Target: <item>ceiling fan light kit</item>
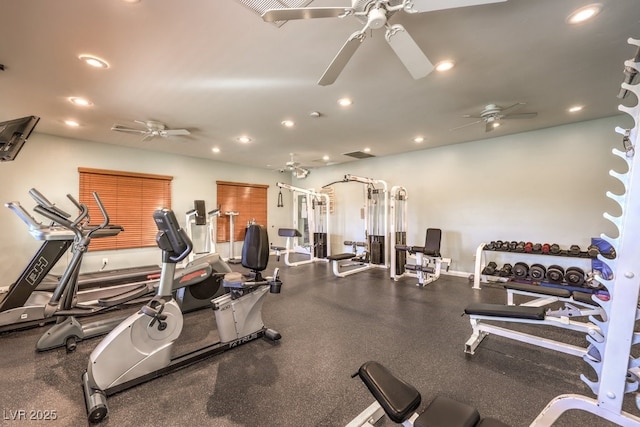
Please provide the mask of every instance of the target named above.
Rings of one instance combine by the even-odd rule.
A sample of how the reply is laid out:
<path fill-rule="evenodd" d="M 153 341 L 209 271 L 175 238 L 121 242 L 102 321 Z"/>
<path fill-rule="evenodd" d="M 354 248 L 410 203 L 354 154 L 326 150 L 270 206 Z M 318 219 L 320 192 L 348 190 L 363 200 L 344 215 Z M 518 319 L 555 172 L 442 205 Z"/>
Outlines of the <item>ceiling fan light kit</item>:
<path fill-rule="evenodd" d="M 352 7 L 311 7 L 272 9 L 265 11 L 261 16 L 265 22 L 279 22 L 297 19 L 330 18 L 344 18 L 352 15 L 366 24 L 362 29 L 351 34 L 323 74 L 318 83 L 323 86 L 333 84 L 337 78 L 366 37 L 366 31 L 386 28 L 385 39 L 412 77 L 417 80 L 426 76 L 433 71 L 434 66 L 405 28 L 401 24 L 389 25 L 388 20 L 395 12 L 417 13 L 502 2 L 507 0 L 401 0 L 352 0 Z"/>

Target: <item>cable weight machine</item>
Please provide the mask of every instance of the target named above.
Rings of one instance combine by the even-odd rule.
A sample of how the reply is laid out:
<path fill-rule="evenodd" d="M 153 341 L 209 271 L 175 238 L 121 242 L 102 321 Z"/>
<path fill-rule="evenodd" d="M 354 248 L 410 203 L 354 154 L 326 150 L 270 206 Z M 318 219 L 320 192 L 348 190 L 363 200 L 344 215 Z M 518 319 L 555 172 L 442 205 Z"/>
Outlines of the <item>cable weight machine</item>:
<path fill-rule="evenodd" d="M 312 189 L 304 189 L 284 183 L 278 181 L 277 186 L 291 191 L 294 195 L 292 214 L 293 218 L 293 229 L 283 228 L 278 229 L 278 235 L 286 238 L 286 246 L 272 246 L 278 257 L 284 253 L 284 261 L 287 266 L 295 266 L 318 261 L 326 262 L 330 254 L 329 221 L 329 198 L 327 194 L 317 192 Z M 289 259 L 290 253 L 300 253 L 308 255 L 309 259 L 294 262 Z M 302 200 L 297 198 L 301 196 Z"/>

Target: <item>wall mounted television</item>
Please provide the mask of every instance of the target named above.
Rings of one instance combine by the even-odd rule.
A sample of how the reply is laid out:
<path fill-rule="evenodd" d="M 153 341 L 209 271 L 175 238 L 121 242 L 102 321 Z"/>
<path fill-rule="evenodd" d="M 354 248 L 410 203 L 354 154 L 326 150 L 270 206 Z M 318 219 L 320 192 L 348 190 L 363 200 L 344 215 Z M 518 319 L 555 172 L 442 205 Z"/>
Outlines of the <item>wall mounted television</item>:
<path fill-rule="evenodd" d="M 2 122 L 0 122 L 0 161 L 11 161 L 15 159 L 24 144 L 39 121 L 39 117 L 33 116 L 29 116 L 21 118 Z"/>

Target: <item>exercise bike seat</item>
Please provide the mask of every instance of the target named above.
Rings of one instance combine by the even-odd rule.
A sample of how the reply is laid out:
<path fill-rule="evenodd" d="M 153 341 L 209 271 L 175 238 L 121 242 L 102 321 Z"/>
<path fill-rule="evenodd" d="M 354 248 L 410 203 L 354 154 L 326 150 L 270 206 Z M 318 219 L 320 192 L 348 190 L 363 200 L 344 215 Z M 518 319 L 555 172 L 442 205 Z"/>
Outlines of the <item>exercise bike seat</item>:
<path fill-rule="evenodd" d="M 389 370 L 379 363 L 374 361 L 368 361 L 363 364 L 354 376 L 358 375 L 391 420 L 397 423 L 402 423 L 412 415 L 421 403 L 421 394 L 411 385 L 393 375 Z"/>

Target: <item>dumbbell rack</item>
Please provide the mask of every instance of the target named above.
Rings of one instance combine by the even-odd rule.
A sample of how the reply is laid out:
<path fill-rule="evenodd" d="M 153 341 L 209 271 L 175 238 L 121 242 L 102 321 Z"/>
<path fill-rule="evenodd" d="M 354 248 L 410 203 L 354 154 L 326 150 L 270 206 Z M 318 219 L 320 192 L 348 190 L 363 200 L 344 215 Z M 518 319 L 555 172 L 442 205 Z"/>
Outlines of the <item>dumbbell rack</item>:
<path fill-rule="evenodd" d="M 638 391 L 640 380 L 640 359 L 631 355 L 632 346 L 640 344 L 640 333 L 635 331 L 636 319 L 640 318 L 638 299 L 640 292 L 640 246 L 637 242 L 640 231 L 640 160 L 635 154 L 635 148 L 638 138 L 638 128 L 640 124 L 640 103 L 633 107 L 619 106 L 619 110 L 630 115 L 635 123 L 633 128 L 626 130 L 616 126 L 616 132 L 622 135 L 625 152 L 616 149 L 612 152 L 627 163 L 628 171 L 624 173 L 610 171 L 610 175 L 616 178 L 624 185 L 625 191 L 621 196 L 607 191 L 607 196 L 619 204 L 622 209 L 622 216 L 614 217 L 607 212 L 603 215 L 618 228 L 619 233 L 616 239 L 603 235 L 602 237 L 616 249 L 617 257 L 611 260 L 598 258 L 611 267 L 614 274 L 611 280 L 598 279 L 610 292 L 610 301 L 595 300 L 606 312 L 606 321 L 590 317 L 591 321 L 600 327 L 604 337 L 603 341 L 597 342 L 587 335 L 587 340 L 597 349 L 601 356 L 600 361 L 584 360 L 591 366 L 598 378 L 594 381 L 581 374 L 582 379 L 597 397 L 592 398 L 575 394 L 560 395 L 553 399 L 530 426 L 550 426 L 567 410 L 576 409 L 589 412 L 621 426 L 640 426 L 640 417 L 622 410 L 625 394 L 635 393 L 635 406 L 640 409 L 640 398 Z M 633 85 L 622 83 L 622 88 L 635 94 L 636 100 L 640 98 L 640 84 Z M 628 59 L 623 65 L 640 73 L 640 64 Z M 630 38 L 627 42 L 640 48 L 640 40 Z"/>
<path fill-rule="evenodd" d="M 569 258 L 579 260 L 589 260 L 597 258 L 591 256 L 586 252 L 582 252 L 578 255 L 569 255 L 567 250 L 562 250 L 558 253 L 521 252 L 498 249 L 486 249 L 487 245 L 486 243 L 482 243 L 476 248 L 473 278 L 473 289 L 481 289 L 481 283 L 488 283 L 492 282 L 486 278 L 489 277 L 498 277 L 484 275 L 482 272 L 486 265 L 486 253 L 497 252 L 515 255 L 550 257 L 556 257 Z M 500 282 L 504 280 L 496 280 L 493 282 Z"/>

